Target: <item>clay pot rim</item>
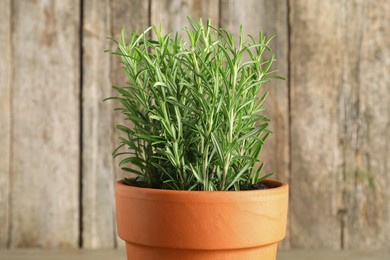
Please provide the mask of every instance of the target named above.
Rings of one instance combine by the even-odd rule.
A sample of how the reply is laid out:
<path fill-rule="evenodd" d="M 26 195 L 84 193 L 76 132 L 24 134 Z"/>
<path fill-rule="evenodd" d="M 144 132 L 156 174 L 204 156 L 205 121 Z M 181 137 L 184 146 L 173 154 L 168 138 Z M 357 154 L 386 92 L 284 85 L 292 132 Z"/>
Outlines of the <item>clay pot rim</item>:
<path fill-rule="evenodd" d="M 152 247 L 206 250 L 223 250 L 252 248 L 275 243 L 284 238 L 288 203 L 288 184 L 278 181 L 268 180 L 265 182 L 279 187 L 262 190 L 228 191 L 189 191 L 167 190 L 129 186 L 118 181 L 116 185 L 117 219 L 119 236 L 128 242 Z M 203 239 L 194 239 L 190 236 L 185 236 L 185 233 L 197 235 Z M 176 223 L 181 223 L 179 228 Z"/>
<path fill-rule="evenodd" d="M 288 184 L 284 182 L 268 179 L 263 181 L 263 183 L 270 184 L 276 187 L 271 188 L 258 190 L 251 190 L 229 191 L 198 191 L 178 190 L 174 190 L 151 188 L 139 187 L 135 186 L 127 185 L 123 183 L 123 179 L 117 181 L 117 186 L 121 191 L 128 190 L 133 190 L 132 192 L 146 193 L 152 195 L 157 195 L 161 196 L 165 195 L 172 196 L 181 196 L 179 195 L 188 196 L 204 196 L 211 195 L 216 196 L 220 195 L 224 197 L 227 196 L 231 196 L 238 195 L 238 197 L 245 195 L 246 196 L 256 195 L 269 196 L 273 196 L 285 193 L 288 188 Z"/>

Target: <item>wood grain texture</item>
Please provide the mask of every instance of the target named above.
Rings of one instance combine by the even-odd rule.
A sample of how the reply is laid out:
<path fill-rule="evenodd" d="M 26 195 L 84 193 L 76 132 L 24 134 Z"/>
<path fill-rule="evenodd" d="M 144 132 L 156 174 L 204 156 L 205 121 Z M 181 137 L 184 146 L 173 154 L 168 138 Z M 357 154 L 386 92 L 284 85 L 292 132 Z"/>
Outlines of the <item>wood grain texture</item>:
<path fill-rule="evenodd" d="M 12 71 L 11 52 L 11 4 L 10 0 L 0 1 L 0 57 L 2 57 L 0 64 L 0 248 L 7 247 L 9 227 L 9 195 L 10 177 L 11 129 L 11 75 Z"/>
<path fill-rule="evenodd" d="M 13 76 L 13 145 L 11 189 L 11 247 L 78 247 L 79 223 L 79 89 L 79 2 L 53 1 L 36 0 L 36 1 L 12 1 L 14 71 Z"/>
<path fill-rule="evenodd" d="M 276 61 L 273 67 L 279 70 L 279 75 L 288 76 L 288 8 L 286 0 L 268 1 L 264 0 L 258 1 L 256 0 L 246 1 L 244 6 L 241 1 L 227 0 L 221 0 L 221 26 L 233 31 L 238 37 L 241 23 L 243 27 L 245 35 L 250 34 L 257 37 L 260 30 L 268 36 L 276 35 L 270 47 L 275 51 Z M 266 166 L 264 173 L 275 172 L 274 178 L 284 181 L 289 181 L 289 130 L 288 81 L 281 81 L 275 80 L 266 87 L 270 94 L 265 104 L 267 110 L 266 113 L 271 119 L 270 129 L 274 133 L 268 138 L 261 156 L 261 160 L 265 162 Z M 289 232 L 287 232 L 287 237 L 282 243 L 283 248 L 287 248 L 290 246 L 289 237 Z"/>
<path fill-rule="evenodd" d="M 150 25 L 149 8 L 149 1 L 139 0 L 134 0 L 130 1 L 124 0 L 115 0 L 111 2 L 111 19 L 112 37 L 116 39 L 120 39 L 121 32 L 122 28 L 125 28 L 128 34 L 136 29 L 139 33 L 142 29 L 146 29 Z M 125 86 L 127 80 L 119 58 L 113 55 L 111 56 L 110 75 L 112 85 L 119 86 Z M 110 102 L 113 121 L 112 129 L 118 124 L 128 124 L 129 122 L 124 122 L 123 116 L 112 110 L 118 105 L 114 102 Z M 122 157 L 117 157 L 114 161 L 114 169 L 117 179 L 121 179 L 129 174 L 120 169 L 118 165 Z M 115 130 L 112 136 L 111 135 L 113 145 L 112 150 L 119 145 L 118 136 L 121 134 L 119 130 Z M 123 248 L 126 244 L 117 236 L 117 247 Z M 115 96 L 118 94 L 114 91 L 110 94 Z"/>
<path fill-rule="evenodd" d="M 185 26 L 190 26 L 187 20 L 187 16 L 195 20 L 202 18 L 205 22 L 209 17 L 212 23 L 217 27 L 219 20 L 219 5 L 218 0 L 151 0 L 151 23 L 157 25 L 157 26 L 162 25 L 165 33 L 172 31 L 181 33 L 185 36 L 184 30 L 183 30 Z"/>
<path fill-rule="evenodd" d="M 310 1 L 291 1 L 291 61 L 292 93 L 291 98 L 292 110 L 292 187 L 296 192 L 292 194 L 292 247 L 356 248 L 383 248 L 388 245 L 390 223 L 389 194 L 390 174 L 388 170 L 390 124 L 389 53 L 389 6 L 375 1 L 329 1 L 314 4 Z"/>
<path fill-rule="evenodd" d="M 103 99 L 111 96 L 110 67 L 110 54 L 103 51 L 110 49 L 111 41 L 105 38 L 111 36 L 110 14 L 109 1 L 93 0 L 83 0 L 83 29 L 82 33 L 83 51 L 82 112 L 83 117 L 82 136 L 82 182 L 83 188 L 82 203 L 83 207 L 82 242 L 84 248 L 114 248 L 116 236 L 114 197 L 114 184 L 116 179 L 113 160 L 111 154 L 114 148 L 111 136 L 113 135 L 113 124 L 112 113 L 109 102 L 103 103 Z"/>
<path fill-rule="evenodd" d="M 390 16 L 390 4 L 386 1 L 356 1 L 345 1 L 342 7 L 344 11 L 339 19 L 343 20 L 343 45 L 339 47 L 343 49 L 342 63 L 343 79 L 343 96 L 342 113 L 345 129 L 343 139 L 345 159 L 344 177 L 345 181 L 344 199 L 345 207 L 343 222 L 344 232 L 343 246 L 348 249 L 367 248 L 371 249 L 388 247 L 390 238 L 390 169 L 389 165 L 390 153 Z"/>
<path fill-rule="evenodd" d="M 291 43 L 290 47 L 291 113 L 291 203 L 290 207 L 291 231 L 291 247 L 320 248 L 330 248 L 339 249 L 341 245 L 341 222 L 338 214 L 343 209 L 342 200 L 343 176 L 343 154 L 340 139 L 344 129 L 344 124 L 340 117 L 340 98 L 342 94 L 342 73 L 340 69 L 340 63 L 343 56 L 343 34 L 342 23 L 339 18 L 343 10 L 340 6 L 338 1 L 321 1 L 299 0 L 290 2 L 290 13 Z"/>

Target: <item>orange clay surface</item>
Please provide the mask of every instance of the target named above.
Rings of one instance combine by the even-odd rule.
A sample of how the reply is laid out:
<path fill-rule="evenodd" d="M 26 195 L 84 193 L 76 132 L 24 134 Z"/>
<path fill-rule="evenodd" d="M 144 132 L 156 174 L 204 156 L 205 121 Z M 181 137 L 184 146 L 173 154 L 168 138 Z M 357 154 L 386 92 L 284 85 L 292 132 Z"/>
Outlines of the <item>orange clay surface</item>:
<path fill-rule="evenodd" d="M 212 192 L 198 191 L 178 191 L 142 188 L 124 185 L 120 181 L 116 185 L 116 199 L 118 232 L 120 237 L 126 241 L 128 259 L 152 260 L 157 259 L 181 259 L 214 260 L 221 259 L 248 260 L 253 259 L 272 260 L 276 259 L 277 243 L 285 237 L 288 205 L 288 184 L 274 181 L 266 181 L 270 185 L 279 187 L 264 190 Z"/>

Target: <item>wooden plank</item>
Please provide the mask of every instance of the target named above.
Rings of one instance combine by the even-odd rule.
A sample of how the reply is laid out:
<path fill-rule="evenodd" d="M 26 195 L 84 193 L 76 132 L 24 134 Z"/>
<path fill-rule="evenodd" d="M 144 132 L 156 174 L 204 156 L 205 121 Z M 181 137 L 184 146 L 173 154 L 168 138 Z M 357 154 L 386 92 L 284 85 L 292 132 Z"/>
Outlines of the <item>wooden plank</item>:
<path fill-rule="evenodd" d="M 276 35 L 270 47 L 275 51 L 276 61 L 274 67 L 278 69 L 280 75 L 288 76 L 288 9 L 286 0 L 269 1 L 263 0 L 259 1 L 255 0 L 245 1 L 245 6 L 242 2 L 233 0 L 221 0 L 221 26 L 233 31 L 237 36 L 239 33 L 240 25 L 242 23 L 245 35 L 250 34 L 257 37 L 260 30 L 268 36 Z M 266 113 L 271 119 L 270 129 L 274 132 L 267 141 L 261 156 L 261 160 L 267 164 L 264 172 L 275 172 L 274 178 L 285 181 L 289 181 L 289 128 L 288 93 L 288 81 L 273 81 L 268 89 L 270 93 L 265 105 L 267 109 Z M 284 248 L 289 248 L 289 232 L 287 232 L 287 236 L 283 243 Z"/>
<path fill-rule="evenodd" d="M 112 30 L 111 35 L 116 39 L 120 39 L 121 30 L 125 27 L 127 34 L 135 30 L 141 31 L 142 29 L 146 29 L 149 25 L 150 20 L 149 15 L 149 1 L 139 0 L 128 1 L 126 0 L 115 0 L 111 2 L 111 26 Z M 120 63 L 120 59 L 115 56 L 111 56 L 110 75 L 112 85 L 118 86 L 124 86 L 127 81 L 125 74 Z M 120 179 L 129 174 L 122 171 L 118 166 L 121 157 L 114 160 L 114 170 L 116 173 L 116 178 Z M 128 124 L 128 122 L 124 123 L 123 116 L 116 112 L 112 112 L 113 123 L 112 128 L 118 124 Z M 118 137 L 120 133 L 118 130 L 114 130 L 112 137 L 112 141 L 114 145 L 111 146 L 112 150 L 119 145 Z M 125 244 L 117 235 L 117 247 L 123 248 Z M 118 105 L 114 102 L 110 102 L 111 107 L 111 111 Z M 117 95 L 117 92 L 112 92 L 111 95 Z"/>
<path fill-rule="evenodd" d="M 162 25 L 165 32 L 173 31 L 174 32 L 179 32 L 185 34 L 183 30 L 184 26 L 190 26 L 187 20 L 187 16 L 195 20 L 201 18 L 206 21 L 209 17 L 215 26 L 218 26 L 219 18 L 219 4 L 218 0 L 151 0 L 151 23 L 157 25 L 157 26 Z"/>
<path fill-rule="evenodd" d="M 341 245 L 341 223 L 338 213 L 343 211 L 342 199 L 343 173 L 343 153 L 339 138 L 343 130 L 343 123 L 340 117 L 340 99 L 343 84 L 340 61 L 344 51 L 340 47 L 344 44 L 342 24 L 340 16 L 345 11 L 338 1 L 322 1 L 298 0 L 290 2 L 290 35 L 291 43 L 290 47 L 291 113 L 291 204 L 290 208 L 291 226 L 291 246 L 309 248 L 330 248 L 339 249 Z"/>
<path fill-rule="evenodd" d="M 114 163 L 111 155 L 114 146 L 112 138 L 113 132 L 112 113 L 109 102 L 103 103 L 103 99 L 111 96 L 110 67 L 110 55 L 102 51 L 110 49 L 111 41 L 105 38 L 111 35 L 110 12 L 110 0 L 83 0 L 83 29 L 82 33 L 83 51 L 83 71 L 82 94 L 83 98 L 82 111 L 82 181 L 83 185 L 82 204 L 82 232 L 82 248 L 114 248 L 116 239 L 114 191 L 115 174 Z"/>
<path fill-rule="evenodd" d="M 13 77 L 13 144 L 11 192 L 11 247 L 78 247 L 79 225 L 79 72 L 79 4 L 75 1 L 37 1 L 12 1 L 14 70 Z"/>
<path fill-rule="evenodd" d="M 11 81 L 10 83 L 12 69 L 11 56 L 11 18 L 10 14 L 11 8 L 11 4 L 10 0 L 0 1 L 0 57 L 2 57 L 2 62 L 0 62 L 0 248 L 7 247 L 9 227 L 9 201 L 10 157 L 11 149 L 10 151 L 11 133 Z"/>
<path fill-rule="evenodd" d="M 343 45 L 343 58 L 341 59 L 343 68 L 343 95 L 344 103 L 342 107 L 345 121 L 345 132 L 343 138 L 345 158 L 345 193 L 344 242 L 344 247 L 349 249 L 354 248 L 388 248 L 390 237 L 390 169 L 389 165 L 390 153 L 390 64 L 389 60 L 390 54 L 390 6 L 387 1 L 345 1 L 343 17 L 338 18 L 343 20 L 343 42 L 348 43 Z"/>

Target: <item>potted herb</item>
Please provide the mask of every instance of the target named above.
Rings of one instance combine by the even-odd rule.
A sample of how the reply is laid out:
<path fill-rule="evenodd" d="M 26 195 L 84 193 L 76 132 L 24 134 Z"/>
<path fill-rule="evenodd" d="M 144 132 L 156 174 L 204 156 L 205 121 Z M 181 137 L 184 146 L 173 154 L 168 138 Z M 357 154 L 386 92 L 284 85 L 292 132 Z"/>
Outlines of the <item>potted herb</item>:
<path fill-rule="evenodd" d="M 117 109 L 130 124 L 116 126 L 124 134 L 119 138 L 121 143 L 113 156 L 124 155 L 124 159 L 119 163 L 123 170 L 135 174 L 133 178 L 126 178 L 116 183 L 117 224 L 119 236 L 126 241 L 128 259 L 276 259 L 277 243 L 285 237 L 288 199 L 288 184 L 265 179 L 270 175 L 262 175 L 263 163 L 259 164 L 259 154 L 270 132 L 267 128 L 269 120 L 262 112 L 267 92 L 258 97 L 264 84 L 276 78 L 270 68 L 275 59 L 269 46 L 270 40 L 260 33 L 256 38 L 249 36 L 251 41 L 244 41 L 242 30 L 236 42 L 228 30 L 212 28 L 209 21 L 205 24 L 190 20 L 191 28 L 185 28 L 186 38 L 171 34 L 163 35 L 160 29 L 153 26 L 138 34 L 134 32 L 127 38 L 124 31 L 114 54 L 120 56 L 128 81 L 126 87 L 114 87 L 119 96 L 108 98 L 120 101 Z"/>

